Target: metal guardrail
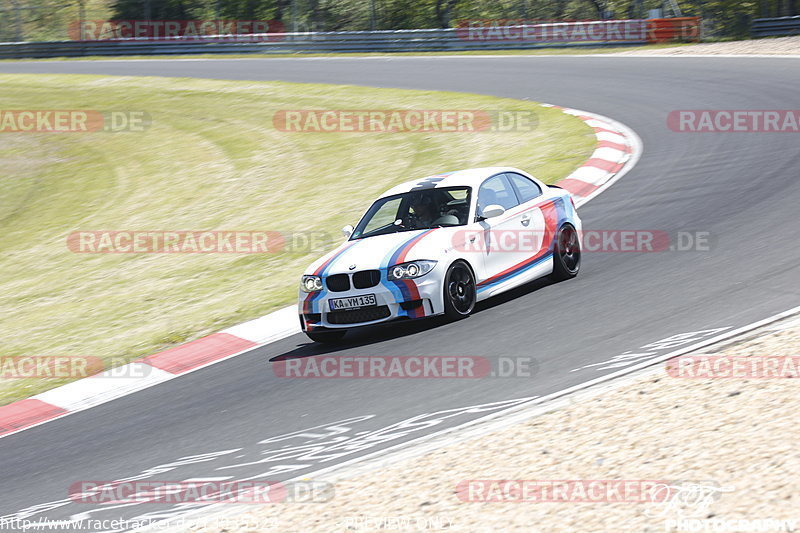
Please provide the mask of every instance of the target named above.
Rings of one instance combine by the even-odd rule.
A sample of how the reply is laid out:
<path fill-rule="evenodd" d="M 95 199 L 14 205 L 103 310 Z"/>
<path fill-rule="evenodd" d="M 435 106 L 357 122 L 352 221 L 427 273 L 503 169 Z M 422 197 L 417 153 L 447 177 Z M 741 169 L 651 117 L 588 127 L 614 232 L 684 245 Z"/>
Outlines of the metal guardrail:
<path fill-rule="evenodd" d="M 198 39 L 172 38 L 157 41 L 137 38 L 114 40 L 44 42 L 0 43 L 0 58 L 42 58 L 96 56 L 197 54 L 251 54 L 382 52 L 413 52 L 530 49 L 550 47 L 584 47 L 638 45 L 647 43 L 644 31 L 625 34 L 620 38 L 593 40 L 566 41 L 526 40 L 518 39 L 474 40 L 464 37 L 464 28 L 426 29 L 383 31 L 325 32 L 237 35 Z M 646 23 L 646 21 L 598 21 L 572 24 L 599 25 L 624 22 Z"/>
<path fill-rule="evenodd" d="M 780 36 L 800 35 L 800 16 L 791 16 L 793 17 L 767 18 L 754 19 L 751 28 L 751 37 L 757 37 Z"/>

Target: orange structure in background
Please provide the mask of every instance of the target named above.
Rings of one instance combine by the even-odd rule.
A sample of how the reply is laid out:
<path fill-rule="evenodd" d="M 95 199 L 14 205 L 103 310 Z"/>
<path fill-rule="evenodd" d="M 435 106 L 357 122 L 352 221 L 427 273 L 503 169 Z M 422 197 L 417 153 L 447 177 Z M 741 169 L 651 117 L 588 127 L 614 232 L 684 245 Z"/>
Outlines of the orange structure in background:
<path fill-rule="evenodd" d="M 700 17 L 680 17 L 676 18 L 648 19 L 648 42 L 655 43 L 682 41 L 700 42 L 700 31 Z"/>

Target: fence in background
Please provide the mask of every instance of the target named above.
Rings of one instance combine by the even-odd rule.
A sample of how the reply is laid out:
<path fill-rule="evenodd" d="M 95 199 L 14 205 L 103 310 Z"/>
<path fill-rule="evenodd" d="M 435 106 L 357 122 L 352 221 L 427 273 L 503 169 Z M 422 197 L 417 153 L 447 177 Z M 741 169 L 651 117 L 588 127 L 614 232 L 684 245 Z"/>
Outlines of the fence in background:
<path fill-rule="evenodd" d="M 173 37 L 156 40 L 141 38 L 44 42 L 0 43 L 0 58 L 30 58 L 141 55 L 206 54 L 249 54 L 395 52 L 468 51 L 524 49 L 555 47 L 585 47 L 638 45 L 656 42 L 699 40 L 699 17 L 686 17 L 678 19 L 628 20 L 596 21 L 479 28 L 467 27 L 444 29 L 256 34 L 228 36 Z"/>

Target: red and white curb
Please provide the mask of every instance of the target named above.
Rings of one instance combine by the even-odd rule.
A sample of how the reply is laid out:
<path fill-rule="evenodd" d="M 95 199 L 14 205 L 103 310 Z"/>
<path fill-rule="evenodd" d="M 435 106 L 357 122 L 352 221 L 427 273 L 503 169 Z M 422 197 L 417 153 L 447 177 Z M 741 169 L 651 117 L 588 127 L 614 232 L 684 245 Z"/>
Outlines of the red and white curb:
<path fill-rule="evenodd" d="M 0 438 L 113 400 L 244 353 L 255 347 L 265 345 L 300 332 L 296 306 L 291 306 L 265 316 L 143 358 L 122 366 L 62 386 L 14 403 L 0 407 Z"/>
<path fill-rule="evenodd" d="M 110 401 L 197 370 L 301 332 L 296 306 L 292 305 L 262 317 L 169 349 L 87 378 L 76 381 L 0 408 L 0 438 Z M 641 141 L 635 133 L 624 125 L 609 118 L 578 110 L 543 104 L 547 107 L 556 108 L 585 121 L 595 131 L 597 146 L 590 158 L 578 169 L 556 184 L 568 191 L 575 197 L 576 205 L 581 206 L 599 194 L 633 168 L 642 153 Z"/>
<path fill-rule="evenodd" d="M 595 150 L 587 161 L 580 167 L 556 184 L 571 193 L 575 199 L 576 205 L 581 206 L 599 194 L 621 177 L 638 162 L 642 152 L 642 143 L 638 136 L 628 127 L 607 117 L 579 110 L 546 104 L 542 106 L 559 109 L 582 120 L 594 130 L 597 141 Z"/>

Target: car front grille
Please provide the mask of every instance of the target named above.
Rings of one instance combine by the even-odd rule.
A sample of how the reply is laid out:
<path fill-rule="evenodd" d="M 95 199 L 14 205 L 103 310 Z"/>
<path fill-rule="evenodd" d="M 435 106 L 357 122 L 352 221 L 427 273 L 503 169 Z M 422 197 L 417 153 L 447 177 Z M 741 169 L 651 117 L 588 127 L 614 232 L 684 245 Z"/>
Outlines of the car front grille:
<path fill-rule="evenodd" d="M 328 289 L 332 292 L 342 292 L 350 290 L 350 283 L 348 274 L 336 274 L 327 277 L 326 282 Z"/>
<path fill-rule="evenodd" d="M 374 321 L 389 317 L 391 313 L 388 306 L 379 306 L 360 309 L 331 312 L 326 315 L 327 321 L 332 324 L 350 324 Z"/>
<path fill-rule="evenodd" d="M 370 288 L 376 286 L 380 281 L 380 270 L 367 270 L 365 271 L 360 271 L 353 274 L 353 284 L 355 288 L 360 289 Z"/>

